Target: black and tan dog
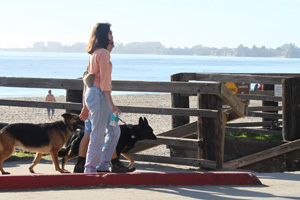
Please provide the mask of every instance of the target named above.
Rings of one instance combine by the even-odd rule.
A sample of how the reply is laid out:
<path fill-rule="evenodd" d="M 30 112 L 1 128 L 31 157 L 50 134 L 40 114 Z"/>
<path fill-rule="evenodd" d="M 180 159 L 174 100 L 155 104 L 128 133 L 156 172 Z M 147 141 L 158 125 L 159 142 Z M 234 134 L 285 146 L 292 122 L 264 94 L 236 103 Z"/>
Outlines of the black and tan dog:
<path fill-rule="evenodd" d="M 38 164 L 42 157 L 43 153 L 50 153 L 52 158 L 53 163 L 56 171 L 63 173 L 69 172 L 60 168 L 58 160 L 58 153 L 76 129 L 79 128 L 83 129 L 84 122 L 80 120 L 79 115 L 70 113 L 66 113 L 61 116 L 65 119 L 51 123 L 36 124 L 24 123 L 18 123 L 10 124 L 6 126 L 0 130 L 0 169 L 3 174 L 11 174 L 8 172 L 4 171 L 2 165 L 5 160 L 10 157 L 14 150 L 16 146 L 29 151 L 36 152 L 36 155 L 33 162 L 29 169 L 31 173 L 34 173 L 33 167 Z"/>
<path fill-rule="evenodd" d="M 148 123 L 147 119 L 145 118 L 140 117 L 138 125 L 120 125 L 121 132 L 119 140 L 117 145 L 116 150 L 118 157 L 119 157 L 121 153 L 126 159 L 130 161 L 130 163 L 128 166 L 129 169 L 133 167 L 134 161 L 133 157 L 130 155 L 129 150 L 130 150 L 134 147 L 135 143 L 139 140 L 150 139 L 156 139 L 156 137 L 153 132 L 153 130 L 149 124 Z M 66 148 L 62 148 L 62 149 L 59 153 L 59 157 L 63 157 L 62 162 L 62 169 L 64 169 L 64 167 L 67 161 L 78 156 L 79 145 L 84 133 L 81 131 L 73 135 L 66 146 Z"/>

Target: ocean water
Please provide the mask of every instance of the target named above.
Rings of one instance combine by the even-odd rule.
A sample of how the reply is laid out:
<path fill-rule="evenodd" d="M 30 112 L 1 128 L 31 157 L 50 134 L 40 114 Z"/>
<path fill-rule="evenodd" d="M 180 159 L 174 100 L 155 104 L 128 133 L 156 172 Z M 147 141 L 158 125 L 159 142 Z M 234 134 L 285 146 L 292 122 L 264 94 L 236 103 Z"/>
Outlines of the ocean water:
<path fill-rule="evenodd" d="M 169 81 L 172 74 L 183 72 L 202 73 L 300 73 L 300 59 L 282 58 L 260 58 L 238 57 L 223 57 L 201 56 L 156 55 L 135 55 L 111 54 L 111 60 L 113 64 L 112 80 L 129 80 L 152 81 Z M 0 76 L 13 77 L 29 77 L 52 78 L 77 78 L 81 77 L 86 68 L 88 61 L 88 53 L 44 53 L 22 52 L 0 52 Z M 0 87 L 0 97 L 25 97 L 46 96 L 48 89 L 33 89 Z M 65 90 L 61 90 L 53 89 L 52 91 L 55 96 L 61 95 L 65 95 Z M 113 95 L 120 94 L 126 94 L 130 92 L 121 92 L 113 91 Z"/>

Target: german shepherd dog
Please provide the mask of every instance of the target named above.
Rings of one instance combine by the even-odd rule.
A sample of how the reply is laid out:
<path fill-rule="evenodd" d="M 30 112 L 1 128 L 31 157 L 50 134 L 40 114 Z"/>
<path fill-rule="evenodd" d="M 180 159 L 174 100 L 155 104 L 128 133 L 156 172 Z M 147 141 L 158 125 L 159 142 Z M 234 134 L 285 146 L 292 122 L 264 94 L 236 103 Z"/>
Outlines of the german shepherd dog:
<path fill-rule="evenodd" d="M 130 154 L 129 151 L 130 150 L 134 147 L 135 143 L 139 140 L 150 139 L 157 139 L 153 132 L 153 130 L 148 123 L 147 119 L 145 118 L 140 117 L 138 125 L 120 125 L 121 132 L 119 140 L 116 148 L 117 156 L 119 157 L 121 153 L 126 159 L 130 161 L 128 168 L 132 168 L 134 163 L 134 160 Z M 63 157 L 62 162 L 62 169 L 64 169 L 64 167 L 67 161 L 71 159 L 76 158 L 78 155 L 79 145 L 84 133 L 81 131 L 73 135 L 70 139 L 66 148 L 62 148 L 60 152 L 58 153 L 59 157 Z"/>
<path fill-rule="evenodd" d="M 3 174 L 11 174 L 8 172 L 4 171 L 2 165 L 5 160 L 10 157 L 13 152 L 14 152 L 15 146 L 21 147 L 21 148 L 29 151 L 36 152 L 35 157 L 29 169 L 31 173 L 34 173 L 33 167 L 38 164 L 42 157 L 43 153 L 50 153 L 52 158 L 53 163 L 56 171 L 63 173 L 67 173 L 68 171 L 60 168 L 58 160 L 58 153 L 63 146 L 77 128 L 84 129 L 84 122 L 80 120 L 79 116 L 76 114 L 69 113 L 65 113 L 61 116 L 65 119 L 51 123 L 36 124 L 24 123 L 18 123 L 10 124 L 6 126 L 0 130 L 0 169 Z"/>

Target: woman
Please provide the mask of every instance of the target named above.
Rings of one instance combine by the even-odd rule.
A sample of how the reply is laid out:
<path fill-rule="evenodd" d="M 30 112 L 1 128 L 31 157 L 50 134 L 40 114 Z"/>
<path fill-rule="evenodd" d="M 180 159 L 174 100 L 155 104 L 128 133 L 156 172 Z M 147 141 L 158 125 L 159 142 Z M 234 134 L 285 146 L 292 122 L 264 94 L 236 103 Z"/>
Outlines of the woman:
<path fill-rule="evenodd" d="M 121 113 L 120 109 L 114 105 L 111 95 L 111 82 L 112 64 L 110 61 L 110 52 L 114 46 L 112 32 L 111 32 L 109 23 L 99 23 L 94 26 L 87 48 L 87 51 L 90 55 L 88 72 L 95 74 L 94 85 L 85 89 L 84 97 L 85 99 L 84 106 L 81 113 L 82 120 L 85 120 L 89 111 L 92 128 L 87 153 L 85 168 L 85 173 L 93 173 L 97 172 L 97 166 L 102 165 L 104 161 L 107 167 L 109 167 L 109 163 L 117 144 L 120 134 L 120 129 L 118 124 L 114 127 L 108 127 L 109 121 L 112 113 L 119 114 Z M 104 141 L 107 127 L 109 133 Z M 103 166 L 101 170 L 105 170 Z"/>

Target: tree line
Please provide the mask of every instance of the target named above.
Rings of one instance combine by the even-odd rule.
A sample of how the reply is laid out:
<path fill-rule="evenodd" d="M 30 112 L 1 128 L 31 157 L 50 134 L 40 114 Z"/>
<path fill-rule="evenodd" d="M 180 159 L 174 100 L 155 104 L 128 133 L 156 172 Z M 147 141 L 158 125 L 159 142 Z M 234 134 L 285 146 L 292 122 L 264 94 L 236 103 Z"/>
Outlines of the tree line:
<path fill-rule="evenodd" d="M 230 48 L 224 47 L 222 48 L 206 47 L 202 45 L 196 45 L 190 48 L 167 48 L 159 42 L 135 42 L 126 44 L 120 43 L 116 43 L 114 49 L 112 53 L 121 54 L 144 54 L 167 55 L 186 55 L 209 56 L 225 56 L 248 57 L 273 57 L 296 58 L 300 58 L 300 48 L 293 43 L 285 44 L 275 49 L 271 48 L 268 48 L 264 46 L 260 47 L 253 45 L 252 48 L 246 47 L 241 44 L 236 48 Z M 76 43 L 72 45 L 63 45 L 58 42 L 35 42 L 32 47 L 24 48 L 0 48 L 0 51 L 16 51 L 39 52 L 75 52 L 82 53 L 87 51 L 85 51 L 87 44 L 85 43 Z"/>

